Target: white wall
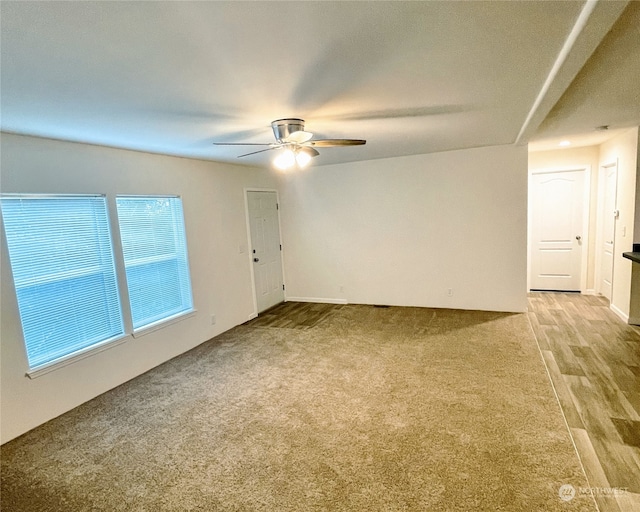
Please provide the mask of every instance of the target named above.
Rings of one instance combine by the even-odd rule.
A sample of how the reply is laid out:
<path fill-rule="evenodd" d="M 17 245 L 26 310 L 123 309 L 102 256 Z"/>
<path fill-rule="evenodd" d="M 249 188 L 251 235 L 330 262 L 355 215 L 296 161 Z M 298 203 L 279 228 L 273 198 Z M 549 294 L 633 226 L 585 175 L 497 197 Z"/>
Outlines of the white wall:
<path fill-rule="evenodd" d="M 629 323 L 636 325 L 640 325 L 640 264 L 632 265 L 632 274 L 631 297 L 629 319 Z M 634 244 L 640 244 L 640 127 L 638 130 L 637 155 L 636 192 L 635 204 L 634 239 Z"/>
<path fill-rule="evenodd" d="M 509 311 L 526 311 L 527 177 L 527 147 L 500 146 L 310 168 L 304 173 L 285 175 L 281 181 L 281 212 L 287 297 L 291 300 L 305 300 Z"/>
<path fill-rule="evenodd" d="M 634 226 L 636 211 L 636 183 L 638 171 L 638 127 L 635 127 L 611 139 L 600 146 L 600 165 L 605 165 L 618 160 L 617 208 L 619 212 L 619 217 L 616 223 L 613 287 L 612 291 L 611 308 L 624 319 L 628 319 L 630 311 L 632 271 L 633 262 L 622 257 L 622 253 L 632 250 L 634 234 Z"/>
<path fill-rule="evenodd" d="M 27 365 L 10 267 L 4 237 L 2 237 L 1 283 L 1 435 L 4 442 L 192 348 L 218 334 L 247 320 L 254 312 L 254 308 L 245 214 L 244 187 L 274 188 L 277 182 L 268 170 L 236 166 L 13 135 L 3 133 L 1 141 L 1 192 L 64 193 L 105 193 L 112 203 L 116 194 L 177 194 L 182 195 L 196 315 L 136 339 L 130 337 L 122 344 L 31 380 L 25 376 Z M 217 317 L 217 325 L 211 326 L 211 314 Z"/>
<path fill-rule="evenodd" d="M 636 192 L 636 208 L 634 234 L 634 243 L 639 244 L 640 242 L 640 127 L 638 127 L 637 153 Z"/>
<path fill-rule="evenodd" d="M 585 167 L 589 169 L 590 184 L 589 217 L 589 227 L 586 246 L 587 254 L 587 282 L 585 291 L 593 291 L 595 287 L 595 262 L 597 230 L 596 231 L 597 221 L 598 183 L 599 149 L 597 145 L 588 147 L 560 149 L 549 151 L 531 152 L 528 157 L 529 171 L 544 169 L 560 169 Z"/>

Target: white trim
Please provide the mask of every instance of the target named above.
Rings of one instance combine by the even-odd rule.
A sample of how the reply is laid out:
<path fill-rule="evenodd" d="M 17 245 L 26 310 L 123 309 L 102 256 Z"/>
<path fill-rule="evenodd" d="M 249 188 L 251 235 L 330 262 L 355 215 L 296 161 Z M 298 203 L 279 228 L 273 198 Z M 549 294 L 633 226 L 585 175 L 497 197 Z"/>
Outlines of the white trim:
<path fill-rule="evenodd" d="M 612 161 L 599 164 L 598 173 L 597 207 L 596 216 L 596 241 L 594 263 L 594 288 L 598 294 L 602 294 L 602 286 L 601 288 L 602 274 L 601 268 L 602 262 L 602 253 L 604 221 L 604 182 L 603 180 L 604 170 L 615 166 L 616 170 L 616 181 L 614 195 L 614 210 L 617 206 L 617 195 L 619 172 L 619 163 L 617 158 Z M 612 263 L 611 297 L 608 298 L 610 301 L 613 297 L 613 290 L 615 275 L 615 256 Z M 614 227 L 613 231 L 614 241 L 613 247 L 615 255 L 617 219 L 614 219 Z"/>
<path fill-rule="evenodd" d="M 23 193 L 18 192 L 14 193 L 0 193 L 1 198 L 28 199 L 33 200 L 63 198 L 100 198 L 98 197 L 106 198 L 108 194 L 74 193 Z"/>
<path fill-rule="evenodd" d="M 536 168 L 529 171 L 530 175 L 542 174 L 559 173 L 575 171 L 579 171 L 590 170 L 591 166 L 588 164 L 580 164 L 582 165 L 564 166 L 559 167 L 555 166 L 547 168 Z"/>
<path fill-rule="evenodd" d="M 249 320 L 258 316 L 257 293 L 255 283 L 255 276 L 253 260 L 250 217 L 248 201 L 248 192 L 270 192 L 276 194 L 276 201 L 278 205 L 278 210 L 277 214 L 278 218 L 279 238 L 279 242 L 282 247 L 280 254 L 283 284 L 285 288 L 284 298 L 286 302 L 286 281 L 284 268 L 284 245 L 282 241 L 282 231 L 280 211 L 280 201 L 278 189 L 253 187 L 244 187 L 245 217 L 247 238 L 248 256 L 247 256 L 250 272 L 253 303 L 253 310 L 250 314 Z"/>
<path fill-rule="evenodd" d="M 581 292 L 584 295 L 594 295 L 592 296 L 598 295 L 595 289 L 587 289 Z"/>
<path fill-rule="evenodd" d="M 122 344 L 126 342 L 130 339 L 131 335 L 127 334 L 123 334 L 118 336 L 90 346 L 46 364 L 27 371 L 25 375 L 31 379 L 34 379 L 51 372 L 67 366 L 71 364 Z"/>
<path fill-rule="evenodd" d="M 250 319 L 258 316 L 257 309 L 257 294 L 255 284 L 255 274 L 252 262 L 252 248 L 251 233 L 250 218 L 248 200 L 248 192 L 253 191 L 261 191 L 259 189 L 244 188 L 245 217 L 247 241 L 247 261 L 249 266 L 251 286 L 252 293 L 253 311 L 249 314 Z"/>
<path fill-rule="evenodd" d="M 592 181 L 591 166 L 587 164 L 584 168 L 585 175 L 583 206 L 582 246 L 581 279 L 581 291 L 587 288 L 589 252 L 590 243 L 589 226 L 591 207 L 591 187 Z"/>
<path fill-rule="evenodd" d="M 76 362 L 124 343 L 131 338 L 138 338 L 190 317 L 195 316 L 197 310 L 191 309 L 142 327 L 134 332 L 120 335 L 90 346 L 46 364 L 30 370 L 25 373 L 30 379 L 34 379 L 43 375 L 67 366 Z"/>
<path fill-rule="evenodd" d="M 113 256 L 116 275 L 118 294 L 122 319 L 125 332 L 133 332 L 133 322 L 131 310 L 131 305 L 128 286 L 120 226 L 117 210 L 116 195 L 109 194 L 107 198 L 108 215 Z"/>
<path fill-rule="evenodd" d="M 344 305 L 348 304 L 347 299 L 327 298 L 300 297 L 286 297 L 286 302 L 303 302 L 316 303 L 337 304 Z"/>
<path fill-rule="evenodd" d="M 189 310 L 180 312 L 176 314 L 138 328 L 133 331 L 133 337 L 138 338 L 185 319 L 192 317 L 197 313 L 197 309 L 191 309 Z"/>
<path fill-rule="evenodd" d="M 611 312 L 612 311 L 620 318 L 626 323 L 628 324 L 630 319 L 628 314 L 626 314 L 620 309 L 612 303 L 610 305 Z"/>

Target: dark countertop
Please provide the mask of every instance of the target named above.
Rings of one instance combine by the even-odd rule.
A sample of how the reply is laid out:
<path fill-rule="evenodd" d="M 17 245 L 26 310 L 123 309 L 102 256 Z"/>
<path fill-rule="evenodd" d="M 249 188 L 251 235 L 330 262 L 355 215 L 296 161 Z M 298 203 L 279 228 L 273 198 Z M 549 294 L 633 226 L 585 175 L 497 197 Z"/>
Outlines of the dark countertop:
<path fill-rule="evenodd" d="M 624 257 L 631 260 L 636 263 L 640 263 L 640 244 L 633 244 L 633 252 L 627 252 L 623 253 L 623 257 Z"/>

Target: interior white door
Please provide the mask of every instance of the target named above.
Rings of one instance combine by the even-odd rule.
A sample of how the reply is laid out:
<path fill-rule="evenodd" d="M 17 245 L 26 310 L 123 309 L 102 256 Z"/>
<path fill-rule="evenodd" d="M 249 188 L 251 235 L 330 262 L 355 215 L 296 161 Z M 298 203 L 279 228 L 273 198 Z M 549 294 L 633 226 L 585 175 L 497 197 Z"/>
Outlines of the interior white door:
<path fill-rule="evenodd" d="M 615 227 L 617 215 L 616 208 L 617 184 L 617 164 L 610 165 L 601 167 L 602 207 L 600 211 L 601 218 L 600 249 L 600 275 L 598 291 L 611 301 L 614 260 L 615 232 Z"/>
<path fill-rule="evenodd" d="M 276 192 L 262 191 L 247 191 L 247 197 L 248 211 L 250 223 L 251 246 L 255 285 L 257 308 L 259 313 L 271 307 L 284 301 L 283 281 L 277 197 Z"/>
<path fill-rule="evenodd" d="M 568 171 L 532 173 L 530 184 L 530 205 L 529 212 L 531 220 L 530 247 L 530 289 L 537 290 L 579 291 L 581 287 L 582 264 L 585 181 L 585 169 Z"/>

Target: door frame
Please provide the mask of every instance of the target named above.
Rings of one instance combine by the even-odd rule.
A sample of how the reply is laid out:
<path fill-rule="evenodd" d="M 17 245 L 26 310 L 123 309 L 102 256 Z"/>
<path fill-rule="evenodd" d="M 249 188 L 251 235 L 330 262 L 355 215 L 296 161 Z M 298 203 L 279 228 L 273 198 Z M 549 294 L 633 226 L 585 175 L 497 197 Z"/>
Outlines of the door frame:
<path fill-rule="evenodd" d="M 249 192 L 270 192 L 276 194 L 276 202 L 280 206 L 280 202 L 278 190 L 269 188 L 245 187 L 243 194 L 244 198 L 245 216 L 247 240 L 247 263 L 249 266 L 251 282 L 253 306 L 253 310 L 248 319 L 250 320 L 258 316 L 257 293 L 255 281 L 255 275 L 253 261 L 251 231 L 249 206 L 248 197 Z M 284 287 L 284 301 L 287 301 L 286 279 L 284 271 L 284 244 L 282 244 L 282 229 L 280 211 L 278 206 L 277 212 L 279 236 L 279 242 L 283 248 L 280 253 L 281 264 L 282 268 L 282 275 Z"/>
<path fill-rule="evenodd" d="M 605 194 L 603 175 L 604 177 L 604 169 L 616 166 L 616 177 L 615 208 L 617 211 L 619 164 L 618 157 L 611 161 L 599 164 L 598 173 L 598 192 L 597 190 L 598 205 L 596 215 L 596 251 L 595 256 L 594 289 L 597 294 L 601 294 L 601 289 L 602 271 L 601 267 L 602 261 L 601 247 L 604 237 L 603 228 L 604 230 L 604 192 Z M 614 221 L 613 238 L 614 255 L 615 254 L 616 236 L 617 216 Z M 615 256 L 612 262 L 612 296 L 615 277 Z"/>
<path fill-rule="evenodd" d="M 589 220 L 591 208 L 590 204 L 591 194 L 591 165 L 575 165 L 575 166 L 540 168 L 530 168 L 528 174 L 528 193 L 527 198 L 528 202 L 527 217 L 527 291 L 531 291 L 531 260 L 532 238 L 532 217 L 531 213 L 532 203 L 531 199 L 532 189 L 532 179 L 534 175 L 579 171 L 584 173 L 583 208 L 582 231 L 582 247 L 580 277 L 580 293 L 588 293 L 587 286 L 588 268 L 590 240 L 589 231 Z"/>

